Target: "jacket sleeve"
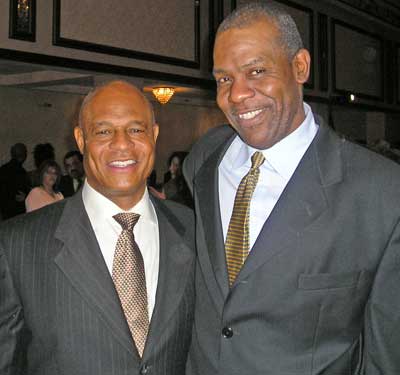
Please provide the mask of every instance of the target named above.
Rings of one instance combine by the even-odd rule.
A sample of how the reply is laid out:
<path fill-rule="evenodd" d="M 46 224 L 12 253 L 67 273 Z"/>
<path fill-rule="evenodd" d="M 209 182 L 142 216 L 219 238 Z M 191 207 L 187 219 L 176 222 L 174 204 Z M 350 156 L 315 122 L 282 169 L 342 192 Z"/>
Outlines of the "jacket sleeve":
<path fill-rule="evenodd" d="M 365 318 L 365 328 L 364 365 L 365 375 L 391 375 L 400 374 L 400 224 L 398 222 L 387 245 L 376 274 L 373 286 L 366 309 Z"/>
<path fill-rule="evenodd" d="M 3 250 L 0 245 L 0 374 L 9 375 L 23 374 L 23 365 L 25 354 L 22 348 L 22 333 L 24 324 L 22 306 L 13 284 L 12 278 L 6 257 Z"/>

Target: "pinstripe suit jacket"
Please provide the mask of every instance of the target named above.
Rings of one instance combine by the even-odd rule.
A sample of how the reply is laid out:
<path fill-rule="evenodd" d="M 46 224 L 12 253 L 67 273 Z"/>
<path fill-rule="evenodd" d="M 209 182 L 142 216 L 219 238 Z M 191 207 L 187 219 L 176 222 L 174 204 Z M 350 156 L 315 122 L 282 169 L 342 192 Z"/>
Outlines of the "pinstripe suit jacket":
<path fill-rule="evenodd" d="M 194 251 L 192 247 L 193 239 L 193 220 L 191 211 L 172 202 L 153 200 L 159 222 L 160 242 L 160 268 L 155 307 L 145 349 L 141 360 L 133 343 L 110 275 L 103 259 L 83 204 L 81 192 L 71 198 L 3 223 L 0 228 L 0 374 L 47 375 L 79 375 L 126 374 L 183 375 L 191 333 L 194 297 L 193 284 Z"/>
<path fill-rule="evenodd" d="M 195 198 L 197 262 L 196 277 L 196 301 L 194 331 L 188 364 L 188 375 L 359 375 L 400 375 L 400 223 L 400 167 L 394 163 L 339 137 L 326 126 L 320 126 L 318 132 L 263 227 L 234 284 L 229 288 L 225 259 L 223 234 L 219 210 L 218 166 L 235 135 L 230 127 L 221 127 L 212 131 L 195 145 L 184 164 L 184 171 Z"/>

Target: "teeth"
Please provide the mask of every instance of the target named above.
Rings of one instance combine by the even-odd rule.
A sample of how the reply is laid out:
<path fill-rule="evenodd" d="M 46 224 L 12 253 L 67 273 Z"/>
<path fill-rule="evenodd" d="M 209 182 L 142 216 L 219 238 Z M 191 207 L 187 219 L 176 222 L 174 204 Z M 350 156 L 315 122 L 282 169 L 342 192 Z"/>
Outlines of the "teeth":
<path fill-rule="evenodd" d="M 248 120 L 253 118 L 258 115 L 258 114 L 262 112 L 261 108 L 260 110 L 251 111 L 246 113 L 240 114 L 239 113 L 239 118 L 241 119 Z"/>
<path fill-rule="evenodd" d="M 125 167 L 129 165 L 135 164 L 137 162 L 134 160 L 127 160 L 123 161 L 114 161 L 110 163 L 111 166 L 120 167 Z"/>

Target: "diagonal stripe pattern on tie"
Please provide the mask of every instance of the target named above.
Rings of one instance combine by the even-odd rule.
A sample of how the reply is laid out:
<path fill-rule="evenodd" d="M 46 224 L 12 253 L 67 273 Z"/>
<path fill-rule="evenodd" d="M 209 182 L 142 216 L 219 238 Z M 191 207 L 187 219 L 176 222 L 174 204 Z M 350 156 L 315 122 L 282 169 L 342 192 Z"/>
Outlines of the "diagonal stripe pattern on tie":
<path fill-rule="evenodd" d="M 229 278 L 229 284 L 231 287 L 245 261 L 250 249 L 249 234 L 250 203 L 259 177 L 259 168 L 265 159 L 262 153 L 257 151 L 251 156 L 252 165 L 249 172 L 243 178 L 240 183 L 236 193 L 232 215 L 230 220 L 225 244 L 226 260 Z"/>
<path fill-rule="evenodd" d="M 145 272 L 143 258 L 139 248 L 134 238 L 133 228 L 139 219 L 140 215 L 133 213 L 120 213 L 112 217 L 122 226 L 122 231 L 117 241 L 113 262 L 112 276 L 126 319 L 134 341 L 140 356 L 142 356 L 147 336 L 149 326 L 148 307 Z"/>

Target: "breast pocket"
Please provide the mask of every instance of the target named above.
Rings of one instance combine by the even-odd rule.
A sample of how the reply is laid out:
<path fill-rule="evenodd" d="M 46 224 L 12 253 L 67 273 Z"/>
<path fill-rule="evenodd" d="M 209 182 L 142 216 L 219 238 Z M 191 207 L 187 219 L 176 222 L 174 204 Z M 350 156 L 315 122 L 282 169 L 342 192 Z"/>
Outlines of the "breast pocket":
<path fill-rule="evenodd" d="M 357 287 L 359 282 L 363 282 L 366 277 L 368 272 L 363 270 L 361 271 L 339 273 L 305 274 L 300 274 L 298 280 L 298 288 L 302 290 L 310 290 L 329 289 L 348 288 L 352 288 Z"/>

